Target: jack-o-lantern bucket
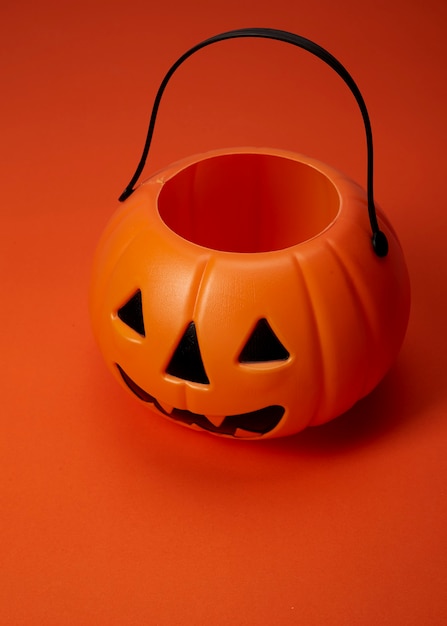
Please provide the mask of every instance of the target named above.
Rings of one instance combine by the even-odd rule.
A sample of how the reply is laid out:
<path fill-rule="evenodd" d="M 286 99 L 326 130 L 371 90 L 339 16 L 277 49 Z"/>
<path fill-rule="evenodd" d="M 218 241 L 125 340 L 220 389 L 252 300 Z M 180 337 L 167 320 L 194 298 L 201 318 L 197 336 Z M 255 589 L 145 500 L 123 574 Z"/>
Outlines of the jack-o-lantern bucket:
<path fill-rule="evenodd" d="M 399 242 L 387 219 L 374 205 L 372 186 L 372 139 L 368 113 L 357 86 L 344 67 L 324 49 L 296 35 L 271 29 L 242 29 L 210 38 L 185 53 L 169 70 L 156 97 L 145 149 L 134 177 L 120 199 L 124 203 L 105 230 L 96 254 L 90 298 L 93 329 L 107 364 L 124 387 L 156 413 L 197 430 L 235 438 L 264 438 L 294 434 L 309 425 L 322 424 L 345 411 L 377 385 L 393 362 L 401 346 L 407 326 L 409 311 L 409 279 Z M 194 52 L 217 41 L 236 37 L 262 37 L 281 40 L 308 50 L 329 64 L 344 80 L 358 101 L 365 125 L 368 157 L 367 192 L 332 168 L 307 157 L 275 149 L 245 149 L 219 150 L 185 159 L 160 172 L 133 190 L 146 161 L 159 103 L 168 80 L 180 64 Z"/>

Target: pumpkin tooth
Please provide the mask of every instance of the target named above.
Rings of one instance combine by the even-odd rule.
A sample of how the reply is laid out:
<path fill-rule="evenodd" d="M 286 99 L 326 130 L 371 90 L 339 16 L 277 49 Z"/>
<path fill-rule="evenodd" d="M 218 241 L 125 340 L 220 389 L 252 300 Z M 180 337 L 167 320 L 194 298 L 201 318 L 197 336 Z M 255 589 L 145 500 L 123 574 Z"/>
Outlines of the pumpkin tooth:
<path fill-rule="evenodd" d="M 174 406 L 162 401 L 158 401 L 158 403 L 167 414 L 171 414 L 174 408 Z"/>
<path fill-rule="evenodd" d="M 226 416 L 220 416 L 211 415 L 213 416 L 206 415 L 206 418 L 216 427 L 220 427 L 222 424 Z"/>
<path fill-rule="evenodd" d="M 238 438 L 242 438 L 246 439 L 251 438 L 259 438 L 261 434 L 250 431 L 239 428 L 237 428 L 234 433 L 234 437 Z"/>

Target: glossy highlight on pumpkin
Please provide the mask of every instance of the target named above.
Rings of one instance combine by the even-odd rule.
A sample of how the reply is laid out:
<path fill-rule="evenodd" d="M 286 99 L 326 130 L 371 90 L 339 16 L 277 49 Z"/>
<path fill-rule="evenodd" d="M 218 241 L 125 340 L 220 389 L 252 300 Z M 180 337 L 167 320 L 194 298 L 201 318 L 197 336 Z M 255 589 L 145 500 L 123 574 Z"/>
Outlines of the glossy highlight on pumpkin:
<path fill-rule="evenodd" d="M 162 418 L 219 436 L 261 438 L 288 435 L 338 416 L 373 389 L 392 365 L 403 341 L 409 315 L 409 281 L 401 247 L 385 215 L 378 209 L 378 221 L 389 242 L 389 253 L 383 259 L 373 252 L 365 191 L 331 167 L 304 156 L 275 149 L 236 148 L 192 156 L 163 170 L 137 188 L 118 210 L 105 230 L 96 254 L 89 303 L 94 331 L 108 366 L 121 385 Z"/>

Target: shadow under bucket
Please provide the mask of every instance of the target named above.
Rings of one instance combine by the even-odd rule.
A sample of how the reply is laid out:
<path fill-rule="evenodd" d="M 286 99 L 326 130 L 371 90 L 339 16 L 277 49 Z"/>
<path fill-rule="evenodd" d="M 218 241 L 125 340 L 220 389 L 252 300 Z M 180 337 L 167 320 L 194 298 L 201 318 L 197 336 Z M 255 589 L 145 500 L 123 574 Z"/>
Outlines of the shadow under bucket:
<path fill-rule="evenodd" d="M 159 214 L 169 228 L 183 238 L 193 243 L 220 251 L 253 253 L 273 251 L 290 247 L 312 238 L 327 228 L 337 216 L 340 205 L 338 192 L 331 180 L 324 174 L 308 164 L 268 154 L 228 154 L 205 159 L 190 165 L 165 182 L 158 199 Z"/>

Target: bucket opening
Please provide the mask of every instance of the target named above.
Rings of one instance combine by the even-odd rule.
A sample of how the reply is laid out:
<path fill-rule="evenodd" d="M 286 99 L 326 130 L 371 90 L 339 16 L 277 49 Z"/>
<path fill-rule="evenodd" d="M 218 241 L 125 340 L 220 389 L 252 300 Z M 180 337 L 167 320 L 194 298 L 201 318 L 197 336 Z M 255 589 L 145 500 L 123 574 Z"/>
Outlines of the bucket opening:
<path fill-rule="evenodd" d="M 340 205 L 339 195 L 334 185 L 327 176 L 308 164 L 280 156 L 256 153 L 235 153 L 206 158 L 187 167 L 165 182 L 158 199 L 158 208 L 161 218 L 169 228 L 184 239 L 207 248 L 224 251 L 252 253 L 279 250 L 293 246 L 314 237 L 327 228 L 337 215 Z"/>

